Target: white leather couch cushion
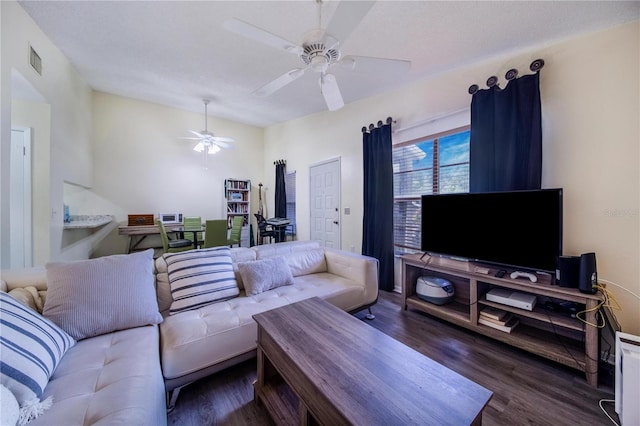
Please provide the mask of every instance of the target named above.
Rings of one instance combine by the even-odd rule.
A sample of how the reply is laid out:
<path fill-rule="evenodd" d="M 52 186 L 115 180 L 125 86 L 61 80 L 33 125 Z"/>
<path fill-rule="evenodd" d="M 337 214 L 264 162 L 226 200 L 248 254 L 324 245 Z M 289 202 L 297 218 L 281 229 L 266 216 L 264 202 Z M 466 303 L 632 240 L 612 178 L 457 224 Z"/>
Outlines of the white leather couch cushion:
<path fill-rule="evenodd" d="M 167 379 L 173 379 L 205 368 L 255 349 L 256 345 L 257 327 L 252 317 L 253 315 L 311 297 L 317 296 L 327 300 L 339 307 L 348 311 L 361 306 L 363 302 L 364 287 L 360 283 L 327 273 L 318 273 L 294 278 L 294 285 L 281 287 L 253 296 L 240 295 L 240 297 L 176 315 L 167 317 L 160 327 L 162 344 L 162 372 Z"/>
<path fill-rule="evenodd" d="M 80 341 L 65 354 L 44 391 L 43 398 L 54 396 L 53 405 L 41 416 L 30 422 L 28 426 L 53 425 L 87 425 L 94 424 L 111 425 L 115 424 L 128 425 L 166 425 L 166 412 L 164 386 L 159 359 L 159 335 L 157 325 L 134 328 L 103 335 Z"/>
<path fill-rule="evenodd" d="M 323 248 L 313 248 L 313 249 L 297 251 L 290 254 L 286 257 L 286 260 L 293 276 L 295 277 L 323 272 L 327 272 L 327 267 Z"/>
<path fill-rule="evenodd" d="M 256 259 L 262 259 L 277 256 L 282 256 L 286 258 L 295 253 L 322 247 L 318 241 L 290 241 L 274 244 L 261 245 L 252 247 L 256 254 Z"/>

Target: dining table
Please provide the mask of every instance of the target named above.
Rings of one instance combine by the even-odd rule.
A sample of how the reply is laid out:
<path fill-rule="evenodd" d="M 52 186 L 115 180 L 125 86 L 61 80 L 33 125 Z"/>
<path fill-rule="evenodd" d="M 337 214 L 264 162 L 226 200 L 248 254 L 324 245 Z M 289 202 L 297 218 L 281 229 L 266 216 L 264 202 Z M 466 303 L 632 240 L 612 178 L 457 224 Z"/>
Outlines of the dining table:
<path fill-rule="evenodd" d="M 194 244 L 194 248 L 198 248 L 198 242 L 197 233 L 205 231 L 205 226 L 201 224 L 200 226 L 188 226 L 182 225 L 173 229 L 178 232 L 180 236 L 180 238 L 184 238 L 185 233 L 192 233 L 192 240 Z M 203 243 L 205 241 L 200 241 Z"/>

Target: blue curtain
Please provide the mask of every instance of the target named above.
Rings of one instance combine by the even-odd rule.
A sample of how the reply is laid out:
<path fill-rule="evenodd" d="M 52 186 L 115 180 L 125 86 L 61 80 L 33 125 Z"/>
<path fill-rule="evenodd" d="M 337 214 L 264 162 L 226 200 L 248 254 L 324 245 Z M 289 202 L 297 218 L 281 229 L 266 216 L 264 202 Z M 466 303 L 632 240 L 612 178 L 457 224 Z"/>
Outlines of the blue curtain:
<path fill-rule="evenodd" d="M 470 159 L 470 192 L 484 192 L 537 189 L 541 188 L 542 153 L 541 107 L 539 85 L 539 72 L 507 82 L 506 88 L 502 90 L 496 86 L 476 92 L 473 96 L 471 106 Z"/>
<path fill-rule="evenodd" d="M 280 218 L 287 218 L 286 203 L 285 176 L 286 168 L 286 164 L 284 160 L 279 160 L 275 162 L 276 169 L 275 170 L 276 183 L 275 181 L 275 209 L 274 216 Z"/>
<path fill-rule="evenodd" d="M 371 130 L 370 133 L 363 131 L 364 200 L 363 235 L 362 254 L 374 257 L 379 260 L 379 288 L 383 290 L 392 291 L 394 286 L 393 197 L 393 178 L 391 128 L 391 124 L 387 124 Z"/>

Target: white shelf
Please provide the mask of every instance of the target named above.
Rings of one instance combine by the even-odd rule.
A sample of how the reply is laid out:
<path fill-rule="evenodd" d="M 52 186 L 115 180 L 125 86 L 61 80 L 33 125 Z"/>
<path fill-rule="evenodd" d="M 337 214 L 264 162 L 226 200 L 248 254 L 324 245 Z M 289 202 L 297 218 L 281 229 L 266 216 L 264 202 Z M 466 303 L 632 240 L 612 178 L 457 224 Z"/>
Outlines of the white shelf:
<path fill-rule="evenodd" d="M 71 222 L 64 223 L 63 229 L 88 229 L 97 228 L 105 225 L 109 223 L 114 220 L 114 217 L 110 215 L 71 215 Z"/>

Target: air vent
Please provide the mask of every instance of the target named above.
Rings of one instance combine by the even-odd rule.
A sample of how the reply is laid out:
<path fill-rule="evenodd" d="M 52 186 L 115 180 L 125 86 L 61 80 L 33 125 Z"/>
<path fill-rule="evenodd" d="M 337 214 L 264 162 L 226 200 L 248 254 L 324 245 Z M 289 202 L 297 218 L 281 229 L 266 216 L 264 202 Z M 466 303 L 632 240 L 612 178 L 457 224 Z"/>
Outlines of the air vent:
<path fill-rule="evenodd" d="M 30 64 L 35 71 L 40 75 L 42 75 L 42 62 L 41 58 L 38 54 L 33 48 L 34 47 L 29 46 L 30 50 L 29 56 L 29 60 Z"/>

